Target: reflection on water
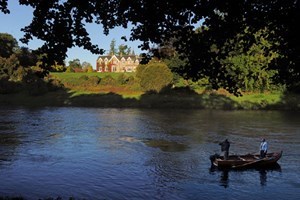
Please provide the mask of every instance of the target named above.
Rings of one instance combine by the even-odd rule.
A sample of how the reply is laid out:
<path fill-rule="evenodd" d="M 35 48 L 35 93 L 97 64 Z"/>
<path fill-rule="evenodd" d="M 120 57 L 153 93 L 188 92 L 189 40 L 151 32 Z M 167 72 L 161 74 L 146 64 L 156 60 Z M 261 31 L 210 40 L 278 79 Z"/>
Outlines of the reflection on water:
<path fill-rule="evenodd" d="M 219 178 L 219 185 L 225 188 L 229 187 L 230 185 L 230 174 L 236 174 L 248 172 L 252 174 L 258 172 L 259 176 L 259 182 L 262 187 L 266 186 L 267 184 L 267 174 L 270 173 L 281 173 L 281 166 L 277 163 L 272 166 L 265 168 L 252 169 L 248 169 L 243 171 L 237 170 L 228 170 L 230 169 L 218 170 L 216 167 L 212 166 L 211 166 L 210 170 L 210 174 L 215 175 L 213 174 L 218 174 Z"/>
<path fill-rule="evenodd" d="M 21 140 L 20 136 L 17 134 L 15 134 L 15 124 L 18 122 L 9 121 L 6 119 L 7 120 L 0 121 L 0 165 L 1 167 L 1 163 L 11 161 L 11 159 L 15 152 L 16 147 L 21 143 L 20 139 Z"/>
<path fill-rule="evenodd" d="M 265 186 L 267 182 L 267 171 L 263 169 L 261 169 L 260 171 L 259 169 L 260 178 L 260 182 L 261 186 Z"/>
<path fill-rule="evenodd" d="M 192 110 L 159 110 L 78 108 L 8 109 L 1 108 L 0 113 L 0 196 L 23 196 L 28 199 L 35 199 L 60 196 L 67 200 L 71 195 L 77 199 L 211 199 L 219 199 L 225 196 L 229 199 L 256 199 L 263 198 L 267 195 L 271 198 L 294 199 L 299 196 L 300 178 L 297 170 L 300 164 L 300 159 L 297 155 L 300 148 L 300 132 L 299 113 L 233 111 L 235 112 Z M 218 142 L 227 138 L 231 141 L 230 154 L 257 152 L 262 135 L 268 139 L 270 151 L 284 150 L 285 154 L 279 162 L 283 170 L 273 169 L 237 171 L 207 171 L 210 167 L 209 155 L 220 152 Z M 268 194 L 270 190 L 276 190 L 276 194 Z M 256 196 L 249 193 L 255 190 Z"/>
<path fill-rule="evenodd" d="M 229 176 L 227 175 L 229 175 L 229 171 L 227 170 L 223 170 L 225 171 L 222 171 L 220 178 L 220 185 L 226 188 L 228 187 L 229 180 Z"/>

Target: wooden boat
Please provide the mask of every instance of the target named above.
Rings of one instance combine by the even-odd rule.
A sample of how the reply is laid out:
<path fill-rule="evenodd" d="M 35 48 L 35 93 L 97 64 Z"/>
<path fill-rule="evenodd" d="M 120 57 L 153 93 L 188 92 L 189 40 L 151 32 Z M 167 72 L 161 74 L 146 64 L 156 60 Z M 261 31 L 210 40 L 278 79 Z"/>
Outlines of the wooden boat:
<path fill-rule="evenodd" d="M 224 160 L 224 157 L 217 154 L 210 156 L 210 158 L 212 166 L 216 167 L 220 169 L 238 169 L 259 168 L 270 167 L 273 165 L 277 164 L 277 161 L 281 158 L 282 154 L 282 150 L 281 152 L 268 153 L 265 158 L 259 158 L 261 157 L 257 154 L 236 155 L 230 155 L 227 160 Z"/>

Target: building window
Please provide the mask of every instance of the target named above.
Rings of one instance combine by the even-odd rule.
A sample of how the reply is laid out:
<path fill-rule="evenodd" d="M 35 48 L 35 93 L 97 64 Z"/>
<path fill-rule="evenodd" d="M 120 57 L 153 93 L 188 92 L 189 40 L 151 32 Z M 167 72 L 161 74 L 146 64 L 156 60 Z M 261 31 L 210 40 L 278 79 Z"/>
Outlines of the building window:
<path fill-rule="evenodd" d="M 132 68 L 130 67 L 128 67 L 126 71 L 128 72 L 132 72 Z"/>

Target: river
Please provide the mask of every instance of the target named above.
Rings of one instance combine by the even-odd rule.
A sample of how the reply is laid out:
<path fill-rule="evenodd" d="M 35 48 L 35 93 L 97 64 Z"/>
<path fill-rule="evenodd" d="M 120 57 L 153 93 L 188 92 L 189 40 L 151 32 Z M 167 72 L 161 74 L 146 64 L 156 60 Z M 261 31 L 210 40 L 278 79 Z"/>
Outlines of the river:
<path fill-rule="evenodd" d="M 41 108 L 37 109 L 19 108 L 0 108 L 0 198 L 7 196 L 11 197 L 20 196 L 26 199 L 43 199 L 51 197 L 67 199 L 71 197 L 78 199 L 169 199 L 177 200 L 186 199 L 192 200 L 197 199 L 297 199 L 300 195 L 300 177 L 299 173 L 300 159 L 299 153 L 300 147 L 300 113 L 296 112 L 268 111 L 227 111 L 205 110 L 175 110 L 127 109 L 69 108 Z M 283 150 L 283 156 L 279 161 L 279 166 L 274 169 L 263 170 L 225 171 L 211 170 L 209 156 L 215 153 L 220 153 L 220 146 L 217 144 L 227 138 L 231 143 L 230 154 L 258 152 L 261 138 L 266 138 L 269 145 L 269 152 Z"/>

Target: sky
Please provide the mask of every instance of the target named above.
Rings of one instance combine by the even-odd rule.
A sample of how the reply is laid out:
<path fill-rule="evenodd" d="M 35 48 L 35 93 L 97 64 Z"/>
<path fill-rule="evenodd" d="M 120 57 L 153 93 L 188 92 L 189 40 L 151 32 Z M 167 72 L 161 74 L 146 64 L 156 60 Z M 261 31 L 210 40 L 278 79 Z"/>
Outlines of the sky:
<path fill-rule="evenodd" d="M 21 46 L 27 47 L 34 50 L 41 46 L 44 43 L 36 38 L 28 43 L 28 45 L 21 42 L 19 39 L 23 37 L 24 33 L 20 30 L 24 27 L 30 24 L 33 14 L 33 8 L 22 5 L 19 5 L 17 0 L 12 1 L 8 1 L 8 7 L 10 11 L 10 14 L 4 14 L 0 11 L 0 33 L 8 33 L 18 40 L 18 44 Z M 129 41 L 125 42 L 119 38 L 126 35 L 128 39 L 130 34 L 130 29 L 124 29 L 120 27 L 111 30 L 109 35 L 107 36 L 104 35 L 101 25 L 93 24 L 87 24 L 87 30 L 91 37 L 92 43 L 97 45 L 108 53 L 110 46 L 111 41 L 114 39 L 116 40 L 116 47 L 122 44 L 126 45 L 133 49 L 136 54 L 143 53 L 138 47 L 141 43 L 140 41 Z M 74 47 L 68 50 L 67 54 L 66 65 L 71 60 L 75 59 L 79 59 L 81 63 L 85 61 L 90 63 L 95 70 L 96 66 L 96 60 L 99 55 L 95 55 L 88 51 L 78 47 Z"/>

